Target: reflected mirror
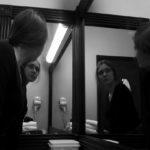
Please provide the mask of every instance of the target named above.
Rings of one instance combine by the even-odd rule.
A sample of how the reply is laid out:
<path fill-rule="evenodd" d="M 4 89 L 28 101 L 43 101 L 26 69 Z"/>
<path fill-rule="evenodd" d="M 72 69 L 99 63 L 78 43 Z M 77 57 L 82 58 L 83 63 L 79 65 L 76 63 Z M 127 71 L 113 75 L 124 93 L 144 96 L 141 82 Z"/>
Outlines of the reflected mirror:
<path fill-rule="evenodd" d="M 49 130 L 48 123 L 49 119 L 51 119 L 52 123 L 52 127 L 55 129 L 59 129 L 58 130 L 60 134 L 61 129 L 63 131 L 67 130 L 67 124 L 71 118 L 72 116 L 72 46 L 72 42 L 70 42 L 62 56 L 57 64 L 53 70 L 52 75 L 52 116 L 49 116 L 49 67 L 53 64 L 50 64 L 46 62 L 46 58 L 47 52 L 50 46 L 58 25 L 58 23 L 47 23 L 48 31 L 48 39 L 44 50 L 39 58 L 40 66 L 40 73 L 36 81 L 32 82 L 30 82 L 27 86 L 28 111 L 26 115 L 26 119 L 23 126 L 24 134 L 49 134 L 53 133 L 53 131 L 51 127 Z M 37 101 L 38 99 L 40 102 L 40 106 L 35 112 L 35 103 L 33 102 Z M 55 62 L 61 50 L 64 43 L 62 43 L 55 58 L 54 57 L 54 62 Z M 72 29 L 67 29 L 70 30 Z M 51 118 L 48 117 L 53 117 Z"/>
<path fill-rule="evenodd" d="M 63 55 L 55 67 L 52 73 L 52 128 L 54 132 L 54 133 L 58 133 L 71 132 L 72 126 L 70 120 L 71 122 L 72 114 L 72 42 L 71 40 L 68 46 L 67 46 L 65 51 Z"/>
<path fill-rule="evenodd" d="M 85 26 L 85 79 L 86 101 L 86 134 L 106 134 L 111 131 L 105 132 L 100 132 L 103 127 L 102 122 L 104 116 L 104 112 L 103 99 L 104 93 L 107 93 L 106 86 L 104 86 L 104 83 L 101 83 L 101 87 L 98 83 L 96 74 L 96 70 L 97 64 L 100 60 L 105 59 L 109 61 L 115 65 L 118 70 L 120 74 L 120 79 L 125 79 L 130 86 L 129 88 L 125 85 L 130 92 L 133 97 L 133 103 L 136 110 L 139 118 L 141 114 L 140 98 L 139 84 L 138 67 L 135 59 L 135 55 L 134 44 L 132 38 L 135 31 L 131 30 L 120 29 L 100 27 Z M 124 105 L 123 109 L 127 112 L 128 107 Z M 106 65 L 105 67 L 108 67 L 110 70 L 110 67 Z M 111 99 L 113 94 L 110 94 Z M 121 95 L 123 100 L 124 95 Z M 130 91 L 130 87 L 131 89 L 133 91 Z M 112 70 L 109 71 L 112 73 Z M 103 73 L 107 71 L 103 71 Z M 123 119 L 123 117 L 119 117 Z M 101 71 L 103 70 L 98 70 Z M 120 111 L 116 112 L 117 113 Z"/>

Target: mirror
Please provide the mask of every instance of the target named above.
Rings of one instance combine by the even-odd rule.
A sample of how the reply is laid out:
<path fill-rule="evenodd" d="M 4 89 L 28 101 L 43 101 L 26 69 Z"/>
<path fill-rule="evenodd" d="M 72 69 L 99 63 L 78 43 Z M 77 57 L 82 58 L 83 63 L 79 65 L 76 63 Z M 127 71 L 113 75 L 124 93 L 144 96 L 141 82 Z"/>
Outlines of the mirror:
<path fill-rule="evenodd" d="M 49 87 L 52 85 L 49 85 L 49 66 L 51 65 L 46 62 L 46 56 L 52 40 L 54 36 L 58 23 L 62 23 L 69 26 L 73 23 L 74 15 L 74 11 L 69 10 L 71 9 L 75 10 L 76 7 L 79 2 L 79 1 L 73 3 L 70 9 L 70 5 L 66 5 L 69 9 L 65 10 L 57 9 L 58 10 L 38 7 L 31 7 L 38 10 L 44 15 L 47 22 L 48 32 L 48 39 L 46 44 L 42 53 L 38 59 L 40 63 L 40 74 L 35 81 L 27 85 L 27 89 L 28 111 L 24 120 L 23 133 L 24 135 L 29 134 L 27 135 L 34 134 L 45 134 L 49 133 L 49 123 L 52 118 L 53 124 L 51 125 L 55 128 L 63 129 L 64 130 L 67 125 L 68 119 L 69 121 L 72 117 L 72 73 L 72 56 L 71 51 L 67 50 L 61 59 L 56 68 L 53 74 L 54 81 L 54 88 L 53 93 L 54 99 L 52 108 L 54 108 L 53 112 L 53 116 L 49 116 L 51 110 L 49 110 L 50 105 L 49 99 L 50 101 L 49 94 L 50 92 Z M 4 36 L 6 39 L 10 28 L 11 22 L 17 13 L 18 14 L 22 9 L 31 8 L 27 6 L 3 5 L 2 3 L 1 8 L 2 14 L 2 18 L 1 22 L 4 26 L 8 25 L 8 30 L 3 29 L 1 36 L 5 35 Z M 66 40 L 65 38 L 63 45 L 64 45 L 63 49 L 71 49 L 72 41 L 67 48 Z M 68 84 L 65 92 L 60 90 L 65 90 L 66 84 Z M 58 73 L 60 73 L 65 76 L 59 76 Z M 59 86 L 55 85 L 57 81 Z M 60 115 L 60 118 L 54 118 Z M 65 6 L 63 2 L 61 6 Z M 61 94 L 57 95 L 59 91 Z M 59 48 L 60 51 L 63 48 Z M 67 77 L 66 80 L 63 78 Z M 66 101 L 62 101 L 62 99 L 65 100 Z M 58 122 L 58 126 L 56 125 Z M 68 65 L 65 67 L 63 66 Z M 60 57 L 62 56 L 57 56 Z M 71 33 L 71 29 L 70 30 Z"/>
<path fill-rule="evenodd" d="M 52 73 L 52 127 L 51 131 L 54 130 L 54 133 L 60 134 L 66 132 L 64 133 L 71 132 L 72 127 L 70 123 L 72 116 L 72 42 L 71 40 L 68 46 L 67 46 L 65 51 L 61 58 L 55 67 Z"/>
<path fill-rule="evenodd" d="M 99 134 L 98 131 L 100 130 L 101 126 L 100 121 L 102 121 L 101 115 L 103 115 L 100 108 L 101 108 L 102 98 L 100 100 L 99 90 L 97 82 L 96 73 L 96 67 L 99 60 L 103 58 L 110 60 L 116 63 L 116 65 L 119 64 L 119 67 L 117 66 L 119 70 L 126 73 L 127 74 L 123 74 L 123 78 L 130 80 L 130 84 L 133 86 L 136 86 L 136 88 L 133 88 L 132 94 L 134 97 L 134 105 L 138 113 L 139 118 L 141 113 L 140 107 L 139 90 L 138 70 L 137 65 L 135 71 L 132 71 L 132 66 L 128 63 L 134 61 L 135 54 L 134 46 L 132 38 L 134 34 L 135 30 L 118 29 L 112 28 L 85 26 L 85 80 L 86 100 L 86 133 L 89 134 Z M 131 84 L 135 82 L 132 80 L 136 78 L 136 81 L 137 85 Z M 134 78 L 134 73 L 138 75 Z M 131 72 L 131 79 L 129 78 L 130 74 Z M 136 64 L 134 62 L 131 64 Z M 126 66 L 130 66 L 131 68 L 130 68 Z M 134 65 L 133 66 L 134 69 Z"/>
<path fill-rule="evenodd" d="M 49 90 L 48 91 L 49 85 L 49 81 L 48 83 L 49 78 L 49 74 L 48 69 L 49 69 L 49 65 L 46 61 L 46 57 L 47 51 L 49 48 L 53 37 L 56 30 L 57 24 L 58 23 L 47 23 L 48 33 L 48 39 L 46 43 L 45 47 L 40 57 L 39 56 L 40 68 L 40 73 L 36 81 L 34 82 L 30 82 L 27 86 L 27 93 L 28 107 L 28 111 L 26 115 L 28 117 L 29 121 L 30 122 L 24 122 L 24 131 L 26 131 L 25 134 L 34 134 L 44 132 L 42 133 L 47 133 L 48 125 L 48 112 Z M 34 109 L 34 104 L 33 102 L 36 96 L 40 97 L 41 99 L 41 106 L 39 110 L 35 112 Z M 33 132 L 32 130 L 33 128 Z"/>
<path fill-rule="evenodd" d="M 72 116 L 72 46 L 72 42 L 70 42 L 66 49 L 64 53 L 55 67 L 52 73 L 52 127 L 54 128 L 52 131 L 52 128 L 48 129 L 48 125 L 49 103 L 49 66 L 52 64 L 48 64 L 46 61 L 47 50 L 49 49 L 51 43 L 58 25 L 58 23 L 47 23 L 48 30 L 48 34 L 49 36 L 44 50 L 39 58 L 40 64 L 40 74 L 35 82 L 29 83 L 27 87 L 28 111 L 26 115 L 28 118 L 27 117 L 28 122 L 24 122 L 24 134 L 46 134 L 46 133 L 50 134 L 54 132 L 55 134 L 57 130 L 53 130 L 58 128 L 59 134 L 61 130 L 63 131 L 67 130 L 67 126 Z M 34 102 L 37 97 L 39 97 L 41 102 L 40 107 L 37 111 L 34 111 Z M 61 101 L 64 97 L 66 104 L 62 101 Z M 64 43 L 60 47 L 59 51 L 60 50 L 62 46 Z M 70 30 L 72 29 L 67 29 Z"/>

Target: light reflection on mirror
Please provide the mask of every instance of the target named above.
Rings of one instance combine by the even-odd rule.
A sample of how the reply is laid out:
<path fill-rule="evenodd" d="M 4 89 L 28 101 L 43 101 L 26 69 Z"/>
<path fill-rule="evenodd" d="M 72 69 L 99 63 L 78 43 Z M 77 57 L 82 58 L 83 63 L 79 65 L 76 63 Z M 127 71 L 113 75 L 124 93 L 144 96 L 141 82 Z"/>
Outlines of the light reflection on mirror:
<path fill-rule="evenodd" d="M 89 134 L 87 133 L 97 134 L 97 121 L 98 123 L 97 116 L 97 106 L 97 91 L 96 69 L 96 63 L 97 63 L 96 59 L 96 55 L 114 56 L 129 57 L 135 57 L 135 53 L 134 46 L 132 38 L 134 34 L 135 31 L 130 30 L 118 29 L 111 28 L 99 27 L 86 26 L 85 29 L 85 80 L 86 100 L 86 133 Z M 140 102 L 138 102 L 138 110 L 140 107 Z M 91 122 L 95 124 L 91 124 L 91 123 Z"/>

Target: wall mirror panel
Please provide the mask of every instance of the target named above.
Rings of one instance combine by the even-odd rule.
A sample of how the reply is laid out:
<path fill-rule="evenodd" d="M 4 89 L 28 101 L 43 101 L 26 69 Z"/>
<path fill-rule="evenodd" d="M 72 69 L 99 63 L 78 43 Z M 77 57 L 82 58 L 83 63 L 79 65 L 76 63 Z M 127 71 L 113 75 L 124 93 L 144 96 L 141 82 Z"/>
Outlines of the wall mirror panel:
<path fill-rule="evenodd" d="M 58 129 L 58 133 L 62 133 L 59 131 L 70 132 L 71 132 L 71 126 L 70 121 L 72 117 L 72 42 L 71 40 L 68 46 L 67 46 L 65 51 L 61 58 L 55 67 L 52 73 L 52 128 L 57 129 Z M 57 131 L 56 132 L 57 134 Z"/>
<path fill-rule="evenodd" d="M 7 22 L 4 20 L 8 20 L 8 30 L 11 22 L 17 13 L 24 9 L 29 8 L 37 9 L 39 11 L 45 16 L 47 22 L 48 34 L 48 38 L 42 53 L 38 59 L 40 63 L 40 73 L 36 81 L 27 85 L 28 113 L 27 111 L 26 117 L 24 121 L 23 131 L 23 135 L 36 135 L 51 134 L 50 126 L 51 127 L 61 130 L 65 130 L 65 127 L 67 127 L 68 120 L 72 119 L 72 51 L 71 32 L 72 28 L 71 26 L 73 23 L 72 19 L 74 18 L 74 12 L 66 10 L 57 10 L 41 8 L 34 7 L 14 6 L 5 5 L 1 5 L 2 19 L 1 21 L 5 26 Z M 50 64 L 46 60 L 46 56 L 53 39 L 59 23 L 61 23 L 66 26 L 68 26 L 67 32 L 64 38 L 54 59 L 54 62 Z M 40 99 L 41 104 L 38 110 L 35 112 L 34 102 L 37 98 Z M 62 98 L 66 100 L 65 108 L 60 106 L 60 104 L 64 105 L 63 100 L 62 104 L 61 102 Z M 7 34 L 9 30 L 3 33 L 6 36 L 3 38 L 7 38 Z M 50 77 L 50 68 L 53 68 L 52 74 Z M 2 17 L 6 15 L 6 18 Z"/>
<path fill-rule="evenodd" d="M 102 112 L 102 108 L 104 108 L 104 106 L 102 106 L 102 97 L 100 97 L 100 89 L 98 86 L 98 82 L 96 74 L 96 67 L 99 60 L 105 59 L 110 61 L 115 64 L 117 69 L 120 70 L 120 69 L 125 70 L 125 71 L 127 75 L 131 74 L 131 79 L 129 79 L 125 74 L 121 77 L 131 80 L 131 83 L 135 83 L 132 79 L 134 79 L 134 75 L 137 74 L 136 79 L 137 77 L 136 82 L 137 83 L 136 88 L 133 88 L 132 94 L 134 98 L 134 106 L 135 106 L 138 113 L 139 118 L 141 113 L 141 108 L 139 96 L 140 91 L 139 90 L 139 85 L 138 66 L 136 63 L 134 46 L 132 38 L 134 34 L 135 30 L 120 29 L 101 27 L 89 26 L 85 26 L 85 80 L 86 102 L 86 133 L 89 134 L 107 134 L 110 132 L 102 132 L 100 131 L 102 127 L 102 119 L 101 115 L 103 116 Z M 135 71 L 133 71 L 122 61 L 131 62 L 133 65 L 134 63 L 133 68 L 135 67 Z M 124 110 L 129 109 L 129 107 L 124 109 Z M 118 63 L 120 66 L 119 68 L 117 65 Z M 101 90 L 105 88 L 103 86 Z M 106 91 L 101 92 L 104 94 L 105 92 Z M 115 133 L 113 134 L 117 134 L 119 133 Z"/>
<path fill-rule="evenodd" d="M 2 10 L 4 10 L 5 15 L 9 20 L 11 22 L 17 13 L 24 9 L 28 8 L 32 8 L 42 12 L 46 19 L 48 27 L 49 32 L 49 36 L 43 52 L 39 59 L 41 66 L 41 71 L 40 75 L 38 79 L 35 83 L 29 84 L 27 88 L 27 96 L 29 100 L 28 105 L 28 114 L 27 112 L 28 119 L 33 119 L 36 123 L 37 127 L 40 132 L 26 133 L 29 134 L 49 134 L 50 127 L 58 129 L 63 130 L 67 127 L 67 123 L 71 123 L 72 117 L 72 101 L 71 103 L 72 97 L 72 57 L 72 44 L 74 48 L 79 43 L 75 41 L 81 35 L 75 34 L 76 39 L 68 44 L 68 40 L 70 41 L 71 37 L 71 32 L 72 25 L 76 26 L 76 21 L 80 17 L 81 9 L 83 15 L 87 11 L 91 4 L 93 0 L 83 1 L 81 0 L 78 5 L 74 10 L 59 10 L 34 7 L 3 5 L 1 5 Z M 53 37 L 56 30 L 57 23 L 61 23 L 69 26 L 69 36 L 64 39 L 63 45 L 60 49 L 60 55 L 56 58 L 56 62 L 52 63 L 51 65 L 47 63 L 45 58 Z M 41 99 L 41 106 L 39 110 L 34 115 L 33 110 L 33 102 L 37 97 Z M 76 123 L 74 132 L 78 132 L 78 124 L 81 124 L 82 117 L 78 116 L 77 119 L 75 116 L 74 122 Z M 60 108 L 60 103 L 61 99 L 65 99 L 67 104 L 67 108 Z M 72 130 L 72 126 L 71 124 L 67 130 L 68 131 Z M 74 104 L 78 104 L 78 102 L 74 102 Z M 65 113 L 61 112 L 65 111 Z M 70 50 L 65 49 L 71 49 Z M 78 26 L 77 29 L 78 31 Z"/>
<path fill-rule="evenodd" d="M 41 71 L 37 81 L 33 83 L 30 83 L 27 87 L 28 105 L 28 109 L 27 116 L 33 119 L 33 121 L 32 122 L 24 123 L 25 125 L 24 127 L 27 134 L 30 133 L 30 134 L 39 133 L 44 134 L 46 133 L 51 134 L 52 130 L 48 129 L 48 119 L 51 119 L 53 128 L 61 130 L 65 130 L 66 129 L 68 120 L 73 116 L 71 116 L 72 112 L 72 42 L 70 42 L 68 46 L 66 48 L 64 53 L 57 64 L 54 68 L 52 74 L 52 85 L 49 85 L 49 68 L 53 64 L 49 64 L 46 62 L 46 58 L 47 52 L 50 46 L 55 33 L 58 26 L 58 23 L 47 23 L 49 35 L 47 43 L 46 42 L 45 48 L 39 59 L 41 64 Z M 36 112 L 34 112 L 33 107 L 33 101 L 36 96 L 37 96 L 41 97 L 42 101 L 40 109 Z M 52 116 L 49 116 L 49 104 L 49 86 L 52 86 Z M 65 43 L 62 43 L 54 60 L 54 62 L 56 62 L 61 50 L 63 47 Z M 65 105 L 60 101 L 64 98 L 66 100 L 66 104 Z M 34 125 L 36 126 L 30 126 L 30 123 Z M 69 34 L 71 29 L 68 29 Z"/>

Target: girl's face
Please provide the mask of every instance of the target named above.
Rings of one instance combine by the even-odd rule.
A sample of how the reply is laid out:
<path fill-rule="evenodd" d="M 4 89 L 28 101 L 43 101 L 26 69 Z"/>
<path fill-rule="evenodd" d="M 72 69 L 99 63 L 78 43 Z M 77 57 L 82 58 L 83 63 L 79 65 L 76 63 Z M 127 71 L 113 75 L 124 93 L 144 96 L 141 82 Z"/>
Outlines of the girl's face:
<path fill-rule="evenodd" d="M 38 62 L 36 61 L 32 61 L 28 63 L 25 68 L 25 75 L 28 82 L 32 82 L 36 80 L 38 75 L 39 75 L 40 70 L 40 66 Z"/>
<path fill-rule="evenodd" d="M 101 81 L 102 81 L 104 85 L 108 85 L 114 82 L 114 75 L 113 71 L 109 66 L 105 64 L 101 64 L 98 70 L 98 77 L 100 80 Z"/>

